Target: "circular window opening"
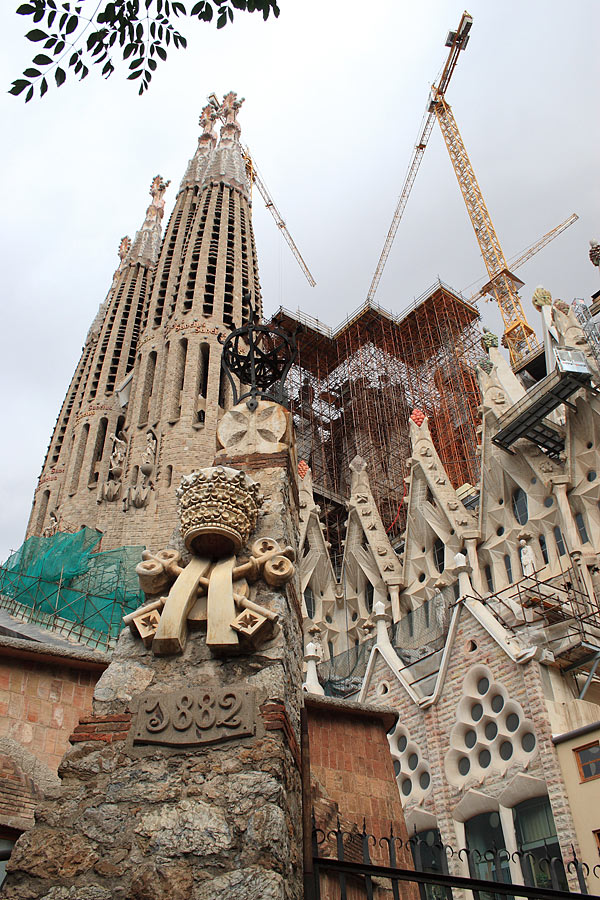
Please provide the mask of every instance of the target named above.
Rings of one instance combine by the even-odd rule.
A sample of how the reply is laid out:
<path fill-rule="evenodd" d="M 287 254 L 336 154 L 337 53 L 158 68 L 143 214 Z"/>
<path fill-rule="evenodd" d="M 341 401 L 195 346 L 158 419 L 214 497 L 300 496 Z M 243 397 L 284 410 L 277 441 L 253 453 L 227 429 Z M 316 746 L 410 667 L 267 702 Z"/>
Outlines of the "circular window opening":
<path fill-rule="evenodd" d="M 399 761 L 394 759 L 393 763 L 394 769 L 394 773 L 396 777 L 398 776 L 401 770 L 401 766 Z"/>
<path fill-rule="evenodd" d="M 515 732 L 519 726 L 520 722 L 519 717 L 516 713 L 510 713 L 507 717 L 506 723 L 507 727 L 510 732 Z"/>
<path fill-rule="evenodd" d="M 490 764 L 491 760 L 491 755 L 489 750 L 485 749 L 480 752 L 478 758 L 480 766 L 483 768 L 487 768 Z"/>
<path fill-rule="evenodd" d="M 406 796 L 407 796 L 411 793 L 412 787 L 412 783 L 410 779 L 405 779 L 402 783 L 402 793 Z"/>
<path fill-rule="evenodd" d="M 544 500 L 544 506 L 548 508 L 552 507 L 554 500 L 553 502 L 553 497 L 549 496 L 547 496 Z"/>
<path fill-rule="evenodd" d="M 596 480 L 597 476 L 597 474 L 595 470 L 589 470 L 587 474 L 587 478 L 588 482 L 592 482 Z"/>
<path fill-rule="evenodd" d="M 468 654 L 477 650 L 477 643 L 473 640 L 468 640 L 465 645 L 465 650 Z"/>
<path fill-rule="evenodd" d="M 450 535 L 454 535 L 455 533 L 455 529 L 450 529 Z"/>
<path fill-rule="evenodd" d="M 505 530 L 503 526 L 499 526 L 496 531 L 497 536 L 501 536 L 503 535 Z"/>
<path fill-rule="evenodd" d="M 478 681 L 477 688 L 479 694 L 484 695 L 486 694 L 489 688 L 489 682 L 488 678 L 484 677 Z"/>
<path fill-rule="evenodd" d="M 327 615 L 326 618 L 326 622 L 329 624 L 333 623 L 332 622 L 332 617 L 329 615 Z"/>
<path fill-rule="evenodd" d="M 420 786 L 424 791 L 429 787 L 431 780 L 429 773 L 423 772 L 420 776 L 419 780 Z"/>
<path fill-rule="evenodd" d="M 505 741 L 500 745 L 499 752 L 501 757 L 504 761 L 508 761 L 512 757 L 513 753 L 513 747 L 511 741 Z"/>
<path fill-rule="evenodd" d="M 377 691 L 379 695 L 384 695 L 388 693 L 389 691 L 389 684 L 386 682 L 382 682 L 378 687 Z"/>
<path fill-rule="evenodd" d="M 465 776 L 469 773 L 470 769 L 470 760 L 466 757 L 460 757 L 458 764 L 458 769 L 460 774 Z"/>
<path fill-rule="evenodd" d="M 475 746 L 476 740 L 476 731 L 472 730 L 467 731 L 465 735 L 464 741 L 467 748 L 470 749 Z"/>
<path fill-rule="evenodd" d="M 505 504 L 504 503 L 504 498 L 499 498 L 498 500 L 498 504 L 501 505 Z"/>
<path fill-rule="evenodd" d="M 532 477 L 531 480 L 531 484 L 535 484 L 537 483 L 537 479 L 536 477 Z"/>
<path fill-rule="evenodd" d="M 488 740 L 491 741 L 497 736 L 498 730 L 496 724 L 492 722 L 488 722 L 485 727 L 485 735 Z"/>
<path fill-rule="evenodd" d="M 483 706 L 479 703 L 477 703 L 472 706 L 471 710 L 471 714 L 473 721 L 477 722 L 481 719 L 483 712 Z"/>
<path fill-rule="evenodd" d="M 352 615 L 352 620 L 353 622 L 357 620 L 358 618 L 358 613 L 356 612 L 355 611 Z"/>
<path fill-rule="evenodd" d="M 421 552 L 424 553 L 426 552 L 426 547 L 422 547 L 422 548 Z"/>
<path fill-rule="evenodd" d="M 534 734 L 530 732 L 526 732 L 522 737 L 521 742 L 522 747 L 525 752 L 532 752 L 536 745 L 536 740 Z"/>
<path fill-rule="evenodd" d="M 593 442 L 589 441 L 591 442 L 587 442 L 587 449 L 592 449 L 593 445 Z"/>
<path fill-rule="evenodd" d="M 419 576 L 419 582 L 424 582 L 426 577 L 425 573 L 421 572 Z"/>
<path fill-rule="evenodd" d="M 398 749 L 402 754 L 405 750 L 407 745 L 407 740 L 406 736 L 402 735 L 403 736 L 400 736 L 397 743 Z"/>
<path fill-rule="evenodd" d="M 412 770 L 416 769 L 418 764 L 418 758 L 417 754 L 413 753 L 409 755 L 408 762 L 409 768 Z"/>
<path fill-rule="evenodd" d="M 503 709 L 504 705 L 504 699 L 499 693 L 492 698 L 491 703 L 492 710 L 497 713 Z"/>

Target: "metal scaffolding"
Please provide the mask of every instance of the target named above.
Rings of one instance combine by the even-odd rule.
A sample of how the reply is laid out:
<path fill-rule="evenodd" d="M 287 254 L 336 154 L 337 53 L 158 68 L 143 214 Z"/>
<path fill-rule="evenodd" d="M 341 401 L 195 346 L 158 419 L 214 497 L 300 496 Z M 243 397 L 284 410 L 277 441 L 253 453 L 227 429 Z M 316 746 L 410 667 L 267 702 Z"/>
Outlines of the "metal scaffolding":
<path fill-rule="evenodd" d="M 412 410 L 419 407 L 428 417 L 433 439 L 451 480 L 456 488 L 466 482 L 477 483 L 479 472 L 476 432 L 480 399 L 474 368 L 480 354 L 479 312 L 465 298 L 439 281 L 397 317 L 371 302 L 364 303 L 335 332 L 315 319 L 281 308 L 272 319 L 291 331 L 302 325 L 298 339 L 298 359 L 289 376 L 286 387 L 295 425 L 299 459 L 304 459 L 312 469 L 314 487 L 322 507 L 324 525 L 335 556 L 341 551 L 342 525 L 346 517 L 344 501 L 349 495 L 349 462 L 358 454 L 367 462 L 374 496 L 385 526 L 392 538 L 403 530 L 405 519 L 403 499 L 410 447 L 408 421 Z"/>

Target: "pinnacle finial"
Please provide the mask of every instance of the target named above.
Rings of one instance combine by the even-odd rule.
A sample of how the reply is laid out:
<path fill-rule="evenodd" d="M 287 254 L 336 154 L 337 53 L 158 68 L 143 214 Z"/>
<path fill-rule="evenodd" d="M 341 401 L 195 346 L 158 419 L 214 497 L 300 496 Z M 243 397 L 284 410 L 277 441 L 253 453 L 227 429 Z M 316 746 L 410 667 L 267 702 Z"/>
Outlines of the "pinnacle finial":
<path fill-rule="evenodd" d="M 163 220 L 164 212 L 164 205 L 165 207 L 164 195 L 170 183 L 170 180 L 165 182 L 161 175 L 157 175 L 152 180 L 149 192 L 152 197 L 152 202 L 148 207 L 146 213 L 146 220 L 151 222 Z"/>
<path fill-rule="evenodd" d="M 131 239 L 127 234 L 121 240 L 119 246 L 118 255 L 122 262 L 129 252 L 132 244 Z"/>

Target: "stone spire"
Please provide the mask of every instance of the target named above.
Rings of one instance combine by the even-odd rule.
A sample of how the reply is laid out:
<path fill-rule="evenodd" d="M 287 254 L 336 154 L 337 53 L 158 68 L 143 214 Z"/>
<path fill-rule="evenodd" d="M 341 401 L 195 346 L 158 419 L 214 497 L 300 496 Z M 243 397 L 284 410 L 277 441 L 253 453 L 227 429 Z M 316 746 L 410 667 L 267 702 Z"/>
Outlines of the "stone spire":
<path fill-rule="evenodd" d="M 114 273 L 111 286 L 89 329 L 81 356 L 57 420 L 43 467 L 28 528 L 28 534 L 41 534 L 51 514 L 60 510 L 58 518 L 62 521 L 100 526 L 97 504 L 109 475 L 112 449 L 110 435 L 120 435 L 125 423 L 122 394 L 118 391 L 123 382 L 131 379 L 144 310 L 148 299 L 149 274 L 156 261 L 160 247 L 161 221 L 164 214 L 164 193 L 169 183 L 156 175 L 150 187 L 152 201 L 147 209 L 144 222 L 133 243 L 128 236 L 121 238 L 118 251 L 119 264 Z"/>
<path fill-rule="evenodd" d="M 145 221 L 136 235 L 127 260 L 131 264 L 138 262 L 153 266 L 158 258 L 161 240 L 161 223 L 164 216 L 164 208 L 165 204 L 164 195 L 171 181 L 166 181 L 158 174 L 152 181 L 149 192 L 152 200 L 146 211 Z"/>

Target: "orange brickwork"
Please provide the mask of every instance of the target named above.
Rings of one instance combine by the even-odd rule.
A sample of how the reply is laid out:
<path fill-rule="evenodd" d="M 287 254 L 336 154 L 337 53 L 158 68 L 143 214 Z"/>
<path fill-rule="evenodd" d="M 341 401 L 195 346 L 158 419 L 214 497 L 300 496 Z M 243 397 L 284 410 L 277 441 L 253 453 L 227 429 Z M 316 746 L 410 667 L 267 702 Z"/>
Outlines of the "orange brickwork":
<path fill-rule="evenodd" d="M 352 703 L 312 698 L 306 698 L 308 718 L 311 788 L 317 826 L 326 832 L 335 827 L 338 814 L 344 828 L 350 830 L 353 824 L 361 830 L 365 818 L 367 831 L 379 837 L 389 834 L 391 823 L 395 834 L 404 841 L 408 837 L 386 732 L 393 726 L 395 717 L 393 713 L 364 708 Z M 380 846 L 372 847 L 372 861 L 386 865 L 387 858 Z M 404 858 L 405 850 L 398 853 L 398 864 L 413 868 L 409 857 Z"/>
<path fill-rule="evenodd" d="M 55 772 L 68 745 L 68 738 L 82 716 L 91 712 L 93 692 L 99 673 L 66 666 L 50 665 L 18 659 L 1 659 L 0 664 L 0 737 L 11 737 Z"/>

